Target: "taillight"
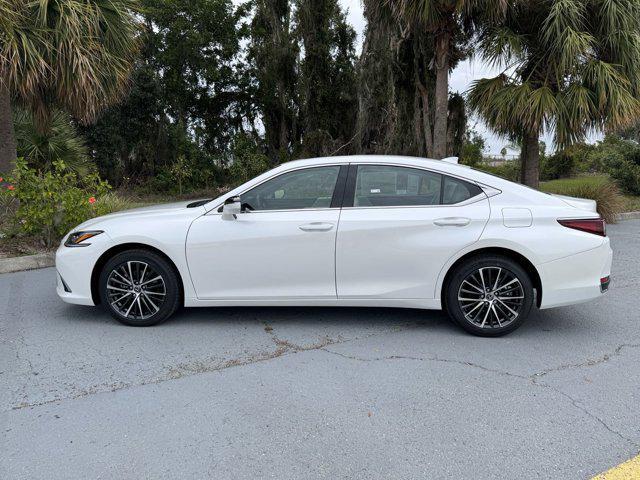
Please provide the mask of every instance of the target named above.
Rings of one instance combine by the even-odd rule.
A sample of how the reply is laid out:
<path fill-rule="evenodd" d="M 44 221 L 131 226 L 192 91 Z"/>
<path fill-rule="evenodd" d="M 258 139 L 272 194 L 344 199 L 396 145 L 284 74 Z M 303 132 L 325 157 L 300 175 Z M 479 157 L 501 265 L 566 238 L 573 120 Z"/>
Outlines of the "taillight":
<path fill-rule="evenodd" d="M 606 236 L 606 224 L 604 220 L 600 218 L 596 218 L 592 219 L 561 219 L 557 221 L 561 224 L 566 227 L 602 236 Z"/>

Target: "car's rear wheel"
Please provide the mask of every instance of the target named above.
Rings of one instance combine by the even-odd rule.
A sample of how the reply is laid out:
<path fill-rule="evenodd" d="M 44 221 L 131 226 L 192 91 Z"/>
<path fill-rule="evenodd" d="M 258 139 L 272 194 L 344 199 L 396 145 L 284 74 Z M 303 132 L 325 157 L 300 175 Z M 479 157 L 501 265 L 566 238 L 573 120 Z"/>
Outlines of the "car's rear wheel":
<path fill-rule="evenodd" d="M 470 333 L 481 336 L 501 336 L 518 328 L 527 318 L 533 304 L 534 292 L 531 280 L 526 271 L 515 261 L 507 257 L 494 255 L 472 257 L 457 267 L 447 284 L 446 299 L 446 307 L 449 314 L 460 326 Z"/>
<path fill-rule="evenodd" d="M 179 279 L 173 267 L 165 259 L 154 253 L 144 250 L 129 250 L 117 254 L 106 263 L 100 275 L 99 284 L 100 293 L 102 302 L 117 321 L 132 326 L 151 326 L 162 322 L 169 318 L 178 308 L 180 301 Z"/>

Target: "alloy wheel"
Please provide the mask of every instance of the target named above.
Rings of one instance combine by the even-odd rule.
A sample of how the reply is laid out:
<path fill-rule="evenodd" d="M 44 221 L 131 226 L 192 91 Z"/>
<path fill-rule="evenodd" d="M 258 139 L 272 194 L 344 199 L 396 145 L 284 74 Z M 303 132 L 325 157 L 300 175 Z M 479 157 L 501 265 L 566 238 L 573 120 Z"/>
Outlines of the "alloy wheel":
<path fill-rule="evenodd" d="M 523 286 L 517 276 L 507 269 L 497 266 L 481 267 L 467 275 L 460 285 L 458 292 L 458 302 L 466 320 L 475 326 L 484 329 L 492 329 L 506 327 L 517 319 L 524 304 L 525 299 Z"/>
<path fill-rule="evenodd" d="M 165 301 L 167 293 L 164 279 L 149 263 L 132 260 L 120 264 L 111 270 L 107 279 L 106 287 L 108 300 L 112 308 L 125 318 L 136 320 L 144 320 L 150 318 L 158 312 Z"/>

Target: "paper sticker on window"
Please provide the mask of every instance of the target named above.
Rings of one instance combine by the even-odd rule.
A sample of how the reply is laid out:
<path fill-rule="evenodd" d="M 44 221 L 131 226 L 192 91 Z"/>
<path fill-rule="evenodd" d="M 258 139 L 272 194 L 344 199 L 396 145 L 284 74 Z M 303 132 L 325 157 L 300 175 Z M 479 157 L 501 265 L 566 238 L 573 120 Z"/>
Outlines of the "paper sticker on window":
<path fill-rule="evenodd" d="M 371 188 L 370 193 L 375 194 L 375 193 L 379 193 L 382 191 L 379 189 L 372 189 Z"/>

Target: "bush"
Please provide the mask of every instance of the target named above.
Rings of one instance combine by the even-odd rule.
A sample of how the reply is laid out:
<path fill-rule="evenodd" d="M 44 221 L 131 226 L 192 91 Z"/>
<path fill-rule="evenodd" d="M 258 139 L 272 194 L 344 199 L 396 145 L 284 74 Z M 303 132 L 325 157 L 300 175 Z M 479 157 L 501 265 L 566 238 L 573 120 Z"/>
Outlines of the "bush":
<path fill-rule="evenodd" d="M 604 140 L 587 150 L 586 159 L 586 169 L 590 172 L 597 172 L 608 173 L 613 169 L 617 169 L 620 165 L 634 156 L 634 152 L 638 147 L 632 143 L 613 136 L 607 136 Z"/>
<path fill-rule="evenodd" d="M 459 163 L 477 168 L 482 164 L 483 159 L 483 155 L 486 145 L 485 139 L 474 130 L 468 130 L 466 131 L 460 156 Z"/>
<path fill-rule="evenodd" d="M 100 180 L 95 173 L 82 178 L 82 186 L 78 186 L 80 181 L 75 174 L 68 171 L 64 163 L 60 161 L 53 162 L 53 169 L 44 173 L 29 168 L 23 159 L 18 159 L 13 176 L 6 179 L 8 183 L 0 192 L 0 197 L 4 197 L 1 203 L 13 201 L 14 207 L 7 213 L 12 235 L 29 235 L 35 237 L 48 247 L 55 245 L 69 230 L 90 218 L 108 213 L 104 206 L 95 199 L 106 194 L 110 187 L 107 183 Z"/>
<path fill-rule="evenodd" d="M 541 190 L 550 193 L 554 193 L 568 196 L 595 200 L 597 204 L 597 212 L 609 223 L 615 223 L 617 214 L 624 210 L 625 201 L 615 183 L 611 182 L 608 178 L 600 176 L 601 177 L 583 177 L 547 182 L 541 184 Z"/>
<path fill-rule="evenodd" d="M 554 154 L 541 163 L 541 180 L 551 180 L 570 176 L 574 174 L 592 173 L 605 173 L 615 180 L 619 187 L 626 193 L 633 195 L 640 195 L 640 146 L 634 142 L 608 135 L 604 140 L 596 145 L 576 144 Z"/>
<path fill-rule="evenodd" d="M 633 195 L 640 195 L 640 164 L 626 160 L 624 161 L 618 162 L 612 165 L 609 171 L 612 178 L 616 180 L 621 189 L 626 193 Z"/>
<path fill-rule="evenodd" d="M 514 160 L 512 161 L 508 161 L 499 166 L 491 166 L 483 163 L 476 165 L 475 169 L 476 168 L 486 172 L 503 178 L 515 182 L 519 182 L 520 174 L 520 160 Z"/>
<path fill-rule="evenodd" d="M 229 168 L 230 180 L 235 186 L 245 182 L 266 171 L 269 169 L 269 162 L 267 156 L 262 153 L 254 141 L 248 135 L 238 135 L 234 140 L 232 148 L 233 150 L 233 162 Z"/>
<path fill-rule="evenodd" d="M 562 150 L 546 158 L 541 162 L 540 171 L 540 180 L 550 180 L 568 177 L 574 172 L 575 162 L 574 156 L 568 150 Z"/>
<path fill-rule="evenodd" d="M 101 214 L 105 214 L 142 207 L 156 203 L 151 201 L 143 201 L 137 200 L 121 193 L 117 193 L 110 191 L 97 198 L 94 206 Z"/>
<path fill-rule="evenodd" d="M 621 189 L 626 193 L 633 195 L 640 195 L 640 146 L 632 142 L 610 137 L 607 137 L 601 145 L 611 152 L 608 156 L 606 163 L 606 170 L 613 179 L 615 179 Z"/>

